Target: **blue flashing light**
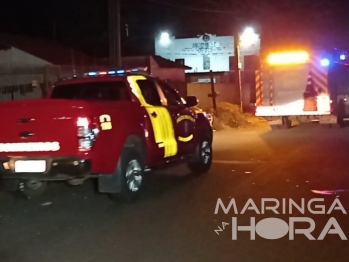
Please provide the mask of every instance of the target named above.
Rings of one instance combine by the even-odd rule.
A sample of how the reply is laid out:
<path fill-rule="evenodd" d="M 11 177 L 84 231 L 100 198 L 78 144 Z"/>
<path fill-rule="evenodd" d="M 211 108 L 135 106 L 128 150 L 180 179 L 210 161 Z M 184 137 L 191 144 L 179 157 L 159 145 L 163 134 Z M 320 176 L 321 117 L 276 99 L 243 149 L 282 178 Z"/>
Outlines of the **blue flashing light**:
<path fill-rule="evenodd" d="M 146 72 L 146 69 L 141 68 L 137 68 L 127 69 L 127 70 L 123 68 L 116 68 L 114 69 L 110 69 L 107 71 L 91 71 L 87 73 L 83 74 L 86 76 L 94 76 L 111 75 L 125 75 L 126 73 L 135 72 Z"/>
<path fill-rule="evenodd" d="M 341 54 L 340 56 L 340 60 L 342 60 L 342 61 L 346 59 L 346 55 L 345 54 Z"/>
<path fill-rule="evenodd" d="M 329 59 L 325 58 L 321 60 L 321 66 L 325 66 L 323 67 L 329 66 L 330 62 Z"/>
<path fill-rule="evenodd" d="M 122 69 L 110 69 L 108 72 L 109 75 L 122 75 L 126 73 L 126 70 Z"/>

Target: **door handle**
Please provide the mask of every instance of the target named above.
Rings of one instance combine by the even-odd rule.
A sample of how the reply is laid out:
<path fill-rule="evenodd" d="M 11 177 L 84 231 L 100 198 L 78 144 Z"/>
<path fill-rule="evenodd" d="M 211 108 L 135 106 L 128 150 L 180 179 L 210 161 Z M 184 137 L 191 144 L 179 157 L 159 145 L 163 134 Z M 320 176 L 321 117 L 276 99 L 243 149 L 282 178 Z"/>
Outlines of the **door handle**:
<path fill-rule="evenodd" d="M 20 132 L 19 136 L 20 134 L 20 137 L 24 138 L 25 137 L 29 137 L 34 136 L 34 133 L 29 131 L 23 131 L 25 132 Z"/>

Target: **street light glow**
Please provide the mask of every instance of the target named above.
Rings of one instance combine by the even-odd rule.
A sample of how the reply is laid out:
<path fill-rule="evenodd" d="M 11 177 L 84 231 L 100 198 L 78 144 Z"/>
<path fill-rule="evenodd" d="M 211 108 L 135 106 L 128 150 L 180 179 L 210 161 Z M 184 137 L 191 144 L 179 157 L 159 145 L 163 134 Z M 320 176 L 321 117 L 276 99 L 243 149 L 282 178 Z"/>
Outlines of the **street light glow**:
<path fill-rule="evenodd" d="M 244 31 L 240 36 L 240 44 L 245 47 L 248 47 L 252 45 L 257 43 L 259 40 L 259 35 L 255 33 L 254 29 L 251 27 L 247 27 Z"/>
<path fill-rule="evenodd" d="M 168 32 L 162 32 L 160 38 L 160 42 L 162 45 L 166 45 L 170 44 L 171 40 L 170 41 L 170 36 Z"/>

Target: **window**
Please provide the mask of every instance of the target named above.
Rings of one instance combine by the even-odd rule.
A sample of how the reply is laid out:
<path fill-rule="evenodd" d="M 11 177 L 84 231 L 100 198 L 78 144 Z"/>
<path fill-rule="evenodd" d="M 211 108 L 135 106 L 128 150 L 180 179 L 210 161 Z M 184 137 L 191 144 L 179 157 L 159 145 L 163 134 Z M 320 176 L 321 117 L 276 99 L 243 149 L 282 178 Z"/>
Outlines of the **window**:
<path fill-rule="evenodd" d="M 139 86 L 146 102 L 151 105 L 158 106 L 162 105 L 161 103 L 161 99 L 156 86 L 154 82 L 150 80 L 137 80 L 137 83 Z"/>
<path fill-rule="evenodd" d="M 185 59 L 175 59 L 175 62 L 180 64 L 185 65 Z"/>
<path fill-rule="evenodd" d="M 159 84 L 162 90 L 167 101 L 167 105 L 172 106 L 176 106 L 181 105 L 183 104 L 181 98 L 177 92 L 171 87 L 166 83 L 162 82 L 159 82 Z"/>
<path fill-rule="evenodd" d="M 91 82 L 71 84 L 65 84 L 56 86 L 53 90 L 51 96 L 52 99 L 70 99 L 93 100 L 102 100 L 117 101 L 130 100 L 130 96 L 125 82 L 121 81 L 111 81 L 107 82 Z"/>
<path fill-rule="evenodd" d="M 211 69 L 210 64 L 210 57 L 208 56 L 204 56 L 203 59 L 203 70 L 209 70 Z"/>

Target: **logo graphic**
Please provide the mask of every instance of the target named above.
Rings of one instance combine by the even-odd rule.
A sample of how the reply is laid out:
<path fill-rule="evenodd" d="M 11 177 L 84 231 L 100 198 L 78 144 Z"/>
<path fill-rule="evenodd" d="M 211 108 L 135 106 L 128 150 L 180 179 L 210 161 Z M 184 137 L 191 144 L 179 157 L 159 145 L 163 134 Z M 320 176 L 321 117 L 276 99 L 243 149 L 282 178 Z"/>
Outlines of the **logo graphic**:
<path fill-rule="evenodd" d="M 191 123 L 194 123 L 195 121 L 195 120 L 192 116 L 188 115 L 181 115 L 177 120 L 177 124 L 183 122 L 181 130 L 182 129 L 183 129 L 185 134 L 180 135 L 178 138 L 179 141 L 184 142 L 188 142 L 192 140 L 194 136 L 192 132 L 192 128 Z"/>
<path fill-rule="evenodd" d="M 338 198 L 333 201 L 332 205 L 328 208 L 323 204 L 318 204 L 325 201 L 323 198 L 318 198 L 312 199 L 306 203 L 305 199 L 301 199 L 301 204 L 291 199 L 282 199 L 281 204 L 278 199 L 268 198 L 262 198 L 260 210 L 251 198 L 247 201 L 240 213 L 238 211 L 235 199 L 231 199 L 228 205 L 225 205 L 220 198 L 217 201 L 214 214 L 217 214 L 223 211 L 226 215 L 233 209 L 235 216 L 231 217 L 231 222 L 222 222 L 214 232 L 218 235 L 231 226 L 232 240 L 238 240 L 239 232 L 250 232 L 250 240 L 256 240 L 256 234 L 262 238 L 270 240 L 274 240 L 282 238 L 288 234 L 289 240 L 294 240 L 296 235 L 303 235 L 310 240 L 323 240 L 327 234 L 333 234 L 338 235 L 341 240 L 348 240 L 338 222 L 334 217 L 330 217 L 326 224 L 323 228 L 319 236 L 315 239 L 313 232 L 317 226 L 313 218 L 303 216 L 293 217 L 292 214 L 296 212 L 305 215 L 306 211 L 314 215 L 332 215 L 333 212 L 340 212 L 337 214 L 347 214 L 346 211 Z M 250 217 L 250 221 L 249 225 L 239 225 L 239 221 L 237 215 L 243 215 L 248 210 L 254 211 L 256 215 L 266 214 L 266 211 L 274 213 L 272 217 L 262 219 L 256 222 L 256 217 Z M 290 215 L 286 221 L 275 216 L 281 215 Z M 308 227 L 303 227 L 305 223 Z"/>
<path fill-rule="evenodd" d="M 104 114 L 99 117 L 101 125 L 101 129 L 104 130 L 111 130 L 112 128 L 112 124 L 110 115 Z"/>
<path fill-rule="evenodd" d="M 210 41 L 210 39 L 209 35 L 205 34 L 206 35 L 203 35 L 202 39 L 205 43 L 206 42 Z"/>

